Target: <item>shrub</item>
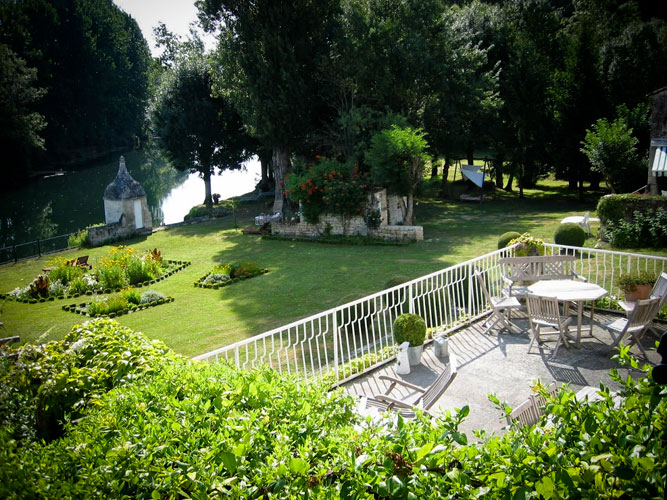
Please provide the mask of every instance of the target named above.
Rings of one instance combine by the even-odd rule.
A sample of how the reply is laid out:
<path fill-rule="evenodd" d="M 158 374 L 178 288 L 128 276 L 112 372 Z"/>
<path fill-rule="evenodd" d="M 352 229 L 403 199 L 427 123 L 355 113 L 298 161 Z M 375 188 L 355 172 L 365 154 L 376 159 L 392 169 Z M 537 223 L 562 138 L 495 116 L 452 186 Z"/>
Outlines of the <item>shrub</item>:
<path fill-rule="evenodd" d="M 98 268 L 97 275 L 100 285 L 106 289 L 118 289 L 126 287 L 129 283 L 129 281 L 124 269 L 119 264 L 111 264 Z"/>
<path fill-rule="evenodd" d="M 127 275 L 128 284 L 133 285 L 154 279 L 157 276 L 151 272 L 151 266 L 143 259 L 134 259 L 127 264 L 125 271 Z"/>
<path fill-rule="evenodd" d="M 165 295 L 159 292 L 151 290 L 147 290 L 141 294 L 141 299 L 140 304 L 144 304 L 166 299 Z"/>
<path fill-rule="evenodd" d="M 28 285 L 24 287 L 17 287 L 11 291 L 10 291 L 8 295 L 15 298 L 15 299 L 22 300 L 26 300 L 30 298 L 30 286 Z"/>
<path fill-rule="evenodd" d="M 87 280 L 82 277 L 78 277 L 80 278 L 76 278 L 69 283 L 66 289 L 66 292 L 68 296 L 80 295 L 86 293 L 90 288 Z"/>
<path fill-rule="evenodd" d="M 263 269 L 258 263 L 252 262 L 241 261 L 230 265 L 230 278 L 244 278 L 256 275 L 261 273 Z"/>
<path fill-rule="evenodd" d="M 196 205 L 191 208 L 188 213 L 184 217 L 184 222 L 194 218 L 204 217 L 211 216 L 212 210 L 205 205 Z"/>
<path fill-rule="evenodd" d="M 606 225 L 610 222 L 614 223 L 624 219 L 631 219 L 631 216 L 637 212 L 643 213 L 648 212 L 652 213 L 661 208 L 667 211 L 667 198 L 662 196 L 647 196 L 636 194 L 615 194 L 601 197 L 597 205 L 596 211 L 601 220 L 602 224 Z"/>
<path fill-rule="evenodd" d="M 68 247 L 89 247 L 90 245 L 88 230 L 87 228 L 70 235 L 68 238 Z"/>
<path fill-rule="evenodd" d="M 232 278 L 227 274 L 216 273 L 212 273 L 207 276 L 203 281 L 203 283 L 208 284 L 214 284 L 223 283 L 228 281 Z"/>
<path fill-rule="evenodd" d="M 354 215 L 360 215 L 369 189 L 369 183 L 356 165 L 348 164 L 325 158 L 321 158 L 314 166 L 296 165 L 293 171 L 285 179 L 286 192 L 292 200 L 302 204 L 304 217 L 307 221 L 315 223 L 319 220 L 319 215 L 323 213 L 337 214 L 346 217 Z"/>
<path fill-rule="evenodd" d="M 66 288 L 63 283 L 59 280 L 52 280 L 49 286 L 49 295 L 52 296 L 64 296 L 65 294 Z"/>
<path fill-rule="evenodd" d="M 363 216 L 363 219 L 369 229 L 376 229 L 380 227 L 382 220 L 381 211 L 378 209 L 370 206 L 365 209 Z"/>
<path fill-rule="evenodd" d="M 50 263 L 52 267 L 49 275 L 52 280 L 60 280 L 65 285 L 77 278 L 81 277 L 86 273 L 83 267 L 71 265 L 71 261 L 61 258 L 57 258 Z"/>
<path fill-rule="evenodd" d="M 128 307 L 128 301 L 122 294 L 115 294 L 108 297 L 97 297 L 88 305 L 87 310 L 88 314 L 93 317 L 97 316 L 108 315 L 112 313 L 116 313 L 121 311 L 125 311 Z"/>
<path fill-rule="evenodd" d="M 65 419 L 77 418 L 93 401 L 97 401 L 108 390 L 160 369 L 166 361 L 175 359 L 175 355 L 161 342 L 148 340 L 140 333 L 136 333 L 108 319 L 97 319 L 73 327 L 63 340 L 37 345 L 27 344 L 19 349 L 19 360 L 15 363 L 0 363 L 0 425 L 5 437 L 20 440 L 33 440 L 39 437 L 49 440 L 61 436 Z M 0 487 L 0 497 L 7 498 L 2 492 Z"/>
<path fill-rule="evenodd" d="M 586 237 L 586 231 L 576 223 L 566 223 L 564 224 L 560 224 L 554 235 L 554 241 L 556 244 L 569 246 L 580 247 L 584 244 Z"/>
<path fill-rule="evenodd" d="M 400 345 L 404 342 L 408 341 L 411 346 L 418 346 L 423 344 L 426 337 L 426 326 L 425 321 L 419 316 L 414 314 L 406 313 L 398 316 L 394 322 L 393 327 L 394 338 L 396 343 Z"/>
<path fill-rule="evenodd" d="M 141 294 L 135 289 L 126 289 L 128 290 L 124 290 L 121 294 L 124 299 L 129 303 L 135 304 L 136 305 L 140 304 L 141 300 Z"/>
<path fill-rule="evenodd" d="M 667 210 L 660 208 L 654 212 L 650 211 L 646 212 L 635 211 L 632 221 L 621 219 L 616 222 L 608 222 L 605 231 L 605 235 L 612 246 L 619 248 L 632 248 L 649 247 L 662 248 L 667 246 Z"/>
<path fill-rule="evenodd" d="M 29 293 L 31 297 L 35 298 L 44 297 L 48 297 L 49 291 L 50 279 L 48 275 L 44 274 L 39 274 L 33 281 L 29 286 Z"/>
<path fill-rule="evenodd" d="M 515 231 L 510 231 L 504 233 L 499 237 L 497 246 L 498 250 L 506 247 L 509 246 L 510 242 L 520 237 L 522 235 Z"/>
<path fill-rule="evenodd" d="M 511 240 L 509 245 L 519 244 L 515 251 L 515 256 L 535 256 L 544 254 L 544 240 L 532 236 L 528 233 L 524 233 L 517 238 Z"/>

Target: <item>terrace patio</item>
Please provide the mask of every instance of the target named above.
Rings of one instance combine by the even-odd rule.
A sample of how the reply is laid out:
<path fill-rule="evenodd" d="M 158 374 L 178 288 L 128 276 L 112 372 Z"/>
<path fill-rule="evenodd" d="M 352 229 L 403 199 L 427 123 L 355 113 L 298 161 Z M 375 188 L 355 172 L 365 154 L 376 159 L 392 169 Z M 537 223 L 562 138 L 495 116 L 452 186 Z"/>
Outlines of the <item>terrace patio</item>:
<path fill-rule="evenodd" d="M 619 388 L 610 378 L 609 369 L 620 366 L 610 358 L 616 351 L 610 349 L 611 337 L 602 325 L 618 317 L 616 313 L 596 312 L 593 337 L 583 336 L 580 347 L 567 349 L 561 346 L 555 359 L 550 359 L 551 353 L 547 351 L 541 353 L 535 346 L 529 355 L 530 330 L 527 314 L 521 311 L 512 321 L 523 330 L 515 334 L 499 333 L 496 328 L 484 335 L 483 319 L 455 332 L 449 339 L 449 351 L 455 354 L 458 365 L 457 377 L 429 411 L 435 414 L 469 405 L 470 413 L 460 428 L 471 436 L 474 429 L 501 432 L 507 425 L 504 414 L 488 399 L 487 394 L 494 394 L 514 408 L 527 399 L 532 392 L 530 387 L 537 379 L 546 385 L 554 382 L 558 385 L 567 384 L 575 392 L 592 387 L 598 388 L 601 381 L 613 390 Z M 421 365 L 413 366 L 409 375 L 396 375 L 396 361 L 391 361 L 375 370 L 341 385 L 345 392 L 356 397 L 385 393 L 388 383 L 379 379 L 379 375 L 389 375 L 426 388 L 443 369 L 443 359 L 436 357 L 432 343 L 425 348 Z M 657 363 L 660 359 L 654 348 L 655 334 L 647 333 L 643 342 L 652 363 Z M 392 396 L 401 399 L 415 400 L 414 392 L 398 386 L 392 392 Z M 632 346 L 631 353 L 642 363 L 645 359 L 637 346 Z M 629 372 L 629 368 L 618 368 L 624 378 Z"/>
<path fill-rule="evenodd" d="M 617 301 L 621 294 L 618 283 L 619 277 L 630 271 L 647 271 L 656 274 L 667 271 L 667 257 L 545 244 L 545 255 L 574 255 L 577 275 L 607 291 L 596 307 L 593 336 L 582 336 L 580 347 L 561 348 L 553 361 L 550 352 L 540 354 L 535 346 L 531 354 L 527 353 L 530 340 L 529 323 L 525 310 L 519 312 L 512 318 L 522 333 L 498 334 L 496 329 L 484 335 L 483 321 L 492 311 L 475 278 L 476 271 L 484 273 L 487 287 L 493 297 L 502 296 L 501 259 L 514 256 L 516 245 L 498 250 L 272 330 L 237 343 L 219 348 L 194 358 L 203 361 L 225 360 L 241 368 L 267 365 L 283 373 L 302 379 L 321 378 L 357 397 L 384 393 L 386 387 L 378 377 L 384 374 L 395 376 L 393 322 L 400 314 L 408 312 L 421 316 L 434 337 L 450 337 L 449 348 L 457 357 L 457 377 L 430 411 L 435 412 L 469 406 L 471 412 L 460 429 L 468 432 L 477 429 L 500 432 L 507 425 L 504 416 L 486 397 L 491 392 L 514 408 L 527 399 L 534 381 L 566 383 L 575 391 L 585 388 L 589 391 L 603 382 L 615 390 L 608 371 L 619 366 L 612 360 L 611 335 L 601 326 L 619 317 Z M 442 363 L 427 346 L 420 366 L 415 367 L 404 380 L 427 388 L 442 370 Z M 649 333 L 642 341 L 652 364 L 661 359 L 654 347 L 655 336 Z M 410 395 L 396 388 L 392 394 L 400 399 Z M 642 362 L 643 356 L 635 345 L 631 351 Z M 622 368 L 621 375 L 626 376 L 628 369 Z"/>

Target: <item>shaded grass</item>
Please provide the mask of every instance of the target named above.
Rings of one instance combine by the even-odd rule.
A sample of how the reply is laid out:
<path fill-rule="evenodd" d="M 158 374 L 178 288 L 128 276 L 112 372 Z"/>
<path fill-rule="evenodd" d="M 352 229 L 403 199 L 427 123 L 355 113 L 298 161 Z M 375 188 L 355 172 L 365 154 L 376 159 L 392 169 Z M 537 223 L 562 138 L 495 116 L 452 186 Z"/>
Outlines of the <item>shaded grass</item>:
<path fill-rule="evenodd" d="M 498 192 L 482 204 L 430 198 L 421 198 L 416 208 L 417 223 L 424 225 L 425 241 L 407 246 L 362 246 L 324 245 L 298 241 L 263 240 L 258 235 L 242 235 L 232 216 L 193 225 L 177 227 L 125 242 L 140 250 L 158 248 L 166 259 L 189 260 L 192 265 L 150 288 L 175 298 L 175 302 L 116 318 L 119 323 L 163 341 L 178 352 L 189 356 L 199 354 L 243 339 L 383 289 L 386 282 L 396 276 L 414 278 L 494 250 L 500 234 L 512 230 L 530 233 L 551 242 L 562 217 L 595 210 L 596 199 L 583 204 L 576 201 L 576 194 L 562 195 L 563 183 L 548 181 L 541 190 L 525 190 L 526 198 L 521 200 L 515 194 Z M 82 318 L 60 310 L 61 305 L 84 300 L 70 299 L 36 304 L 5 302 L 0 319 L 6 324 L 1 336 L 20 335 L 23 341 L 33 342 L 42 334 L 48 331 L 48 339 L 59 339 Z M 215 263 L 250 259 L 271 271 L 267 274 L 216 290 L 194 287 L 193 283 L 209 271 Z M 48 257 L 0 267 L 0 290 L 4 292 L 29 283 L 48 263 Z M 263 203 L 241 204 L 237 212 L 238 226 L 252 225 L 254 215 L 267 210 Z M 89 253 L 93 265 L 110 247 L 70 251 L 59 254 L 66 259 Z M 592 246 L 596 242 L 590 238 L 585 245 Z M 667 254 L 650 249 L 647 253 Z"/>

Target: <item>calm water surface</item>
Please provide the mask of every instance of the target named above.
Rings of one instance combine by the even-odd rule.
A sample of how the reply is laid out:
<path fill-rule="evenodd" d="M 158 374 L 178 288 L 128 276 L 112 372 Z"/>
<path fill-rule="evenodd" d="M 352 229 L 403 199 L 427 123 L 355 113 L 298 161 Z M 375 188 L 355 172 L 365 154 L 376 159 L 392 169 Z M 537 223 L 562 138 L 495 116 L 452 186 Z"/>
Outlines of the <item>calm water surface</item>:
<path fill-rule="evenodd" d="M 118 169 L 118 156 L 114 160 L 95 164 L 87 168 L 57 176 L 41 178 L 26 186 L 13 192 L 3 194 L 0 200 L 0 247 L 72 232 L 92 224 L 104 222 L 103 194 L 106 186 L 114 180 Z M 142 152 L 124 153 L 129 174 L 144 186 L 154 225 L 181 222 L 192 206 L 202 203 L 204 198 L 204 182 L 197 175 L 175 170 L 162 159 Z M 212 177 L 212 192 L 220 194 L 222 199 L 240 195 L 252 191 L 260 178 L 260 163 L 254 158 L 245 163 L 245 170 L 226 171 L 221 175 Z"/>

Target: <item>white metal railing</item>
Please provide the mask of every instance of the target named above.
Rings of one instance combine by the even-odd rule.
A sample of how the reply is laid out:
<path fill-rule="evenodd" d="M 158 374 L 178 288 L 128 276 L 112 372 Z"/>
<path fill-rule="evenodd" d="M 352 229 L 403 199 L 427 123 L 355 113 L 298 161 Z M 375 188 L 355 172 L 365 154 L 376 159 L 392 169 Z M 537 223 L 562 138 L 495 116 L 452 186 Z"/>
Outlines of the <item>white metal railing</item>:
<path fill-rule="evenodd" d="M 241 368 L 251 368 L 258 365 L 268 365 L 281 372 L 305 378 L 321 374 L 332 374 L 336 380 L 342 381 L 357 373 L 366 371 L 388 357 L 386 348 L 394 345 L 392 327 L 395 317 L 407 311 L 423 316 L 432 337 L 442 336 L 487 314 L 489 309 L 478 285 L 471 278 L 475 269 L 485 272 L 487 285 L 492 295 L 500 296 L 502 285 L 499 258 L 513 256 L 515 247 L 507 247 L 461 263 L 275 329 L 234 344 L 222 347 L 194 358 L 203 361 L 226 360 Z M 667 258 L 647 255 L 545 244 L 545 254 L 567 253 L 577 255 L 576 272 L 610 291 L 611 295 L 619 295 L 617 283 L 619 274 L 635 270 L 645 270 L 657 273 L 667 270 Z"/>

